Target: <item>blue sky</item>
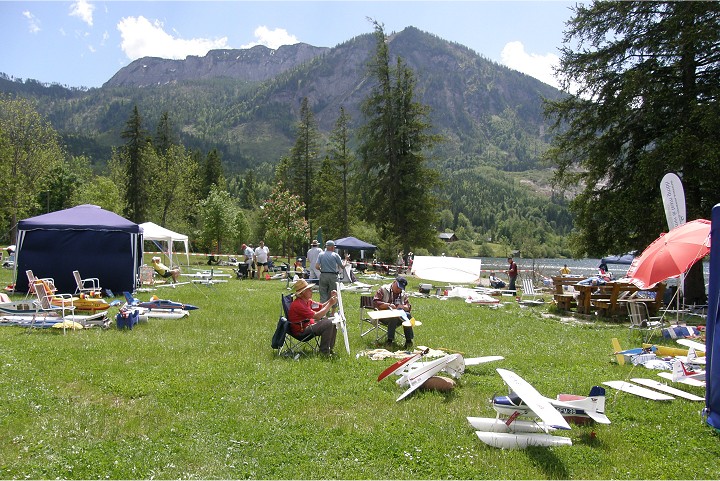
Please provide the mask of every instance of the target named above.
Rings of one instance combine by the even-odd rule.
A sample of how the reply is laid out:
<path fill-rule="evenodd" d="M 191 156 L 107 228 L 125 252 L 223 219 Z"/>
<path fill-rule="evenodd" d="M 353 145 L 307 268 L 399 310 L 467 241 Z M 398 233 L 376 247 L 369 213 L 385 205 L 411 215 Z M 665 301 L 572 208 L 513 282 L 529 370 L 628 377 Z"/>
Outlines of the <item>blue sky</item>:
<path fill-rule="evenodd" d="M 316 46 L 333 47 L 358 35 L 373 32 L 368 16 L 384 24 L 387 33 L 413 26 L 447 40 L 459 43 L 490 59 L 526 73 L 554 86 L 551 69 L 558 60 L 565 22 L 570 19 L 572 2 L 557 0 L 513 1 L 330 1 L 101 1 L 81 0 L 72 2 L 56 1 L 0 1 L 0 42 L 4 46 L 0 61 L 0 71 L 17 78 L 28 78 L 76 87 L 99 87 L 124 66 L 140 57 L 184 58 L 188 55 L 205 55 L 209 49 L 244 48 L 259 44 L 274 48 L 284 44 L 303 42 Z"/>

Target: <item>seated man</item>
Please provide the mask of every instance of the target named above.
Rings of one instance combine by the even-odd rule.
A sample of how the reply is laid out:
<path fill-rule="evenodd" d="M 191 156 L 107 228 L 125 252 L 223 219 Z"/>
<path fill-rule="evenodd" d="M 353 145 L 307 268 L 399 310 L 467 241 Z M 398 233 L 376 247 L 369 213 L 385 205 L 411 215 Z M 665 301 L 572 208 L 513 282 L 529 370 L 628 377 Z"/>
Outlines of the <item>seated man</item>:
<path fill-rule="evenodd" d="M 291 304 L 288 313 L 291 334 L 297 338 L 301 338 L 310 333 L 320 337 L 320 352 L 325 355 L 331 355 L 335 344 L 337 329 L 334 323 L 325 316 L 329 309 L 337 303 L 337 291 L 333 290 L 330 299 L 321 305 L 312 301 L 312 284 L 308 284 L 304 279 L 300 279 L 294 283 L 293 288 L 295 298 Z"/>
<path fill-rule="evenodd" d="M 387 325 L 387 346 L 393 346 L 396 328 L 407 318 L 411 308 L 407 294 L 403 291 L 407 285 L 407 279 L 403 276 L 398 276 L 391 284 L 380 287 L 373 298 L 373 306 L 379 310 L 396 309 L 405 311 L 394 318 L 382 319 L 380 322 Z M 403 324 L 403 328 L 406 341 L 404 348 L 406 351 L 412 347 L 414 334 L 412 326 Z"/>
<path fill-rule="evenodd" d="M 180 270 L 177 268 L 171 269 L 164 265 L 161 261 L 160 257 L 153 257 L 152 260 L 153 267 L 156 273 L 160 276 L 164 278 L 172 277 L 172 282 L 175 283 L 178 281 L 180 274 Z"/>
<path fill-rule="evenodd" d="M 500 289 L 506 287 L 506 283 L 500 279 L 501 278 L 496 277 L 494 272 L 491 272 L 489 276 L 490 287 Z"/>

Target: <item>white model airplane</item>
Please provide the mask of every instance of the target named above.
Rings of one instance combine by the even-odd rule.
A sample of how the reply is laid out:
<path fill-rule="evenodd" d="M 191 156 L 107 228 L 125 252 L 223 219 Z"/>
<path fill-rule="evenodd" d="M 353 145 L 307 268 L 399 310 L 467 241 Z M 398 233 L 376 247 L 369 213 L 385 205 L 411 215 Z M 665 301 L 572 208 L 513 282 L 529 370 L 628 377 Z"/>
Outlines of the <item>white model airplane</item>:
<path fill-rule="evenodd" d="M 333 322 L 342 333 L 347 353 L 350 354 L 350 348 L 348 335 L 347 328 L 347 323 L 345 315 L 342 301 L 341 288 L 340 289 L 341 283 L 337 281 L 337 301 L 338 311 L 333 318 Z"/>
<path fill-rule="evenodd" d="M 213 269 L 205 270 L 193 273 L 183 273 L 182 276 L 193 277 L 192 282 L 206 285 L 210 285 L 218 283 L 226 283 L 231 276 L 230 274 L 219 273 L 215 273 Z"/>
<path fill-rule="evenodd" d="M 510 389 L 510 395 L 495 397 L 492 402 L 494 408 L 497 412 L 497 418 L 487 418 L 467 417 L 468 421 L 475 428 L 478 438 L 490 446 L 509 449 L 524 448 L 531 446 L 549 446 L 572 445 L 570 438 L 550 435 L 549 432 L 559 429 L 569 430 L 570 426 L 565 418 L 587 418 L 602 424 L 607 424 L 611 422 L 604 413 L 605 390 L 597 386 L 593 387 L 588 397 L 560 395 L 554 400 L 543 396 L 526 381 L 514 372 L 503 369 L 496 369 Z M 516 420 L 519 415 L 529 415 L 538 417 L 542 422 Z M 501 420 L 500 415 L 508 415 L 507 419 Z"/>
<path fill-rule="evenodd" d="M 399 361 L 384 370 L 378 377 L 378 382 L 392 374 L 401 376 L 396 382 L 400 386 L 407 387 L 406 391 L 395 400 L 400 401 L 420 387 L 431 378 L 442 371 L 455 378 L 459 378 L 464 371 L 466 365 L 473 365 L 505 359 L 501 356 L 490 356 L 474 358 L 465 360 L 461 354 L 449 354 L 431 361 L 424 362 L 419 360 L 428 353 L 430 349 L 418 352 Z"/>
<path fill-rule="evenodd" d="M 686 367 L 685 363 L 677 359 L 673 365 L 673 373 L 663 372 L 658 373 L 659 376 L 672 381 L 698 387 L 706 387 L 706 370 L 694 370 L 691 368 Z"/>

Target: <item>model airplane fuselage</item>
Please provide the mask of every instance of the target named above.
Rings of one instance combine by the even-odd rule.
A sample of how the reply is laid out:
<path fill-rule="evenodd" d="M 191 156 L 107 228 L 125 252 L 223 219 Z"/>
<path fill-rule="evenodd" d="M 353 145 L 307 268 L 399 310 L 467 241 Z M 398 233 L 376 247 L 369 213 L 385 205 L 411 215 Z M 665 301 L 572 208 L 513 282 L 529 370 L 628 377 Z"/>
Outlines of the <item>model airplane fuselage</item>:
<path fill-rule="evenodd" d="M 555 399 L 543 398 L 548 402 L 566 419 L 575 420 L 575 418 L 588 419 L 603 424 L 611 423 L 604 413 L 605 401 L 605 389 L 598 386 L 594 386 L 587 397 L 561 394 Z M 536 416 L 530 407 L 515 393 L 511 393 L 507 396 L 496 396 L 492 401 L 492 405 L 499 415 L 511 416 L 515 414 L 524 415 Z"/>

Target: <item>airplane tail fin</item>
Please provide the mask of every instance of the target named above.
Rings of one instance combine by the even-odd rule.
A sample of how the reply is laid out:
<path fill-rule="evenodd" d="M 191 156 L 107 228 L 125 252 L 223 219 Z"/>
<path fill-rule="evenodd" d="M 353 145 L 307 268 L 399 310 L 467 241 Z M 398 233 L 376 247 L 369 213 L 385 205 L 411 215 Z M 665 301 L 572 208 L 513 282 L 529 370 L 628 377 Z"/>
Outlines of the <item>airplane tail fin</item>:
<path fill-rule="evenodd" d="M 131 294 L 130 292 L 124 291 L 123 293 L 126 300 L 129 305 L 131 305 L 133 304 L 135 300 Z"/>
<path fill-rule="evenodd" d="M 683 362 L 677 359 L 673 366 L 672 381 L 677 383 L 681 379 L 687 377 L 690 373 L 687 371 Z"/>
<path fill-rule="evenodd" d="M 612 338 L 612 345 L 615 353 L 616 353 L 616 358 L 619 365 L 624 365 L 625 362 L 625 358 L 623 354 L 617 354 L 618 353 L 622 350 L 618 339 L 616 338 Z"/>
<path fill-rule="evenodd" d="M 599 423 L 609 424 L 609 419 L 604 415 L 605 407 L 606 393 L 605 389 L 599 386 L 593 386 L 591 389 L 588 397 L 594 400 L 591 408 L 587 410 L 589 417 Z"/>

